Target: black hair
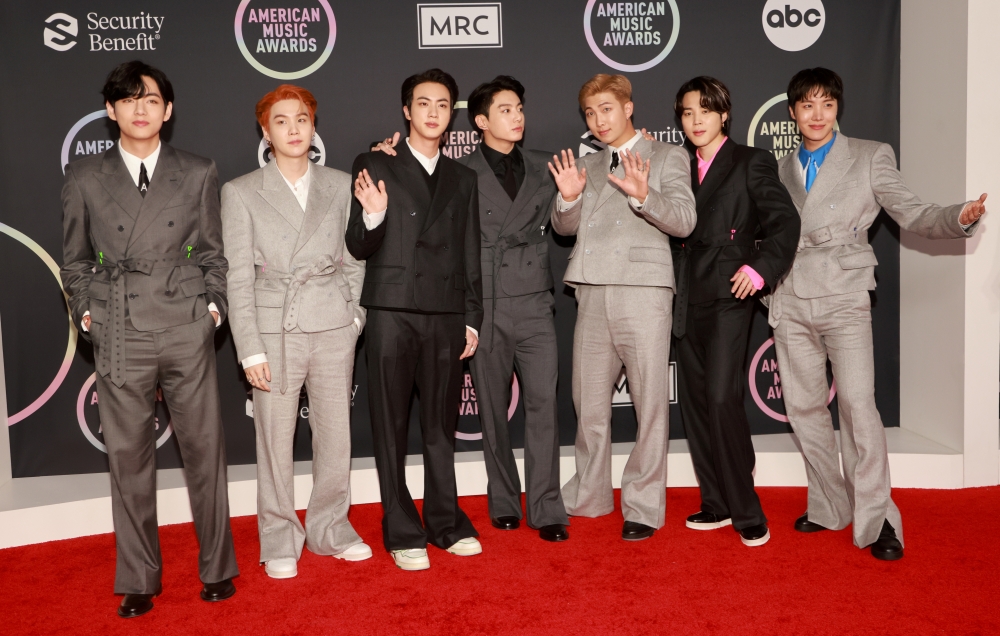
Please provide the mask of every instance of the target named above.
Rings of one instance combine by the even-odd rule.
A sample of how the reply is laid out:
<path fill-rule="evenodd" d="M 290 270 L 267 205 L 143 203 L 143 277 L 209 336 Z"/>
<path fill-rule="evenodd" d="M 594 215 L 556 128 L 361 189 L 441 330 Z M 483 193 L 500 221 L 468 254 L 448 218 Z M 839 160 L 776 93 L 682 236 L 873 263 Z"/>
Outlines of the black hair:
<path fill-rule="evenodd" d="M 793 76 L 788 85 L 787 94 L 788 105 L 793 108 L 798 102 L 809 99 L 812 95 L 818 94 L 838 101 L 838 107 L 842 106 L 843 92 L 843 83 L 841 77 L 833 71 L 822 67 L 801 70 Z M 838 112 L 842 112 L 842 108 L 838 108 Z"/>
<path fill-rule="evenodd" d="M 489 111 L 496 95 L 503 91 L 511 91 L 515 93 L 523 105 L 525 89 L 522 84 L 512 76 L 504 75 L 499 75 L 491 81 L 480 85 L 468 96 L 468 118 L 474 129 L 478 129 L 475 119 L 479 114 L 489 118 Z"/>
<path fill-rule="evenodd" d="M 458 87 L 456 82 L 451 75 L 440 69 L 433 68 L 409 77 L 403 82 L 401 89 L 402 104 L 408 108 L 412 108 L 413 92 L 415 87 L 420 84 L 425 83 L 437 83 L 444 86 L 448 89 L 450 96 L 453 109 L 458 97 Z"/>
<path fill-rule="evenodd" d="M 722 125 L 722 133 L 728 135 L 732 119 L 731 110 L 731 99 L 729 90 L 722 82 L 714 78 L 706 76 L 699 76 L 683 84 L 677 93 L 674 104 L 675 113 L 679 119 L 683 113 L 683 97 L 690 92 L 698 92 L 700 96 L 700 106 L 710 111 L 728 115 Z"/>
<path fill-rule="evenodd" d="M 165 104 L 173 103 L 174 98 L 173 87 L 163 71 L 137 60 L 123 63 L 113 69 L 107 77 L 102 92 L 105 101 L 113 105 L 119 100 L 130 97 L 139 98 L 144 97 L 147 92 L 145 84 L 142 80 L 143 76 L 148 77 L 156 83 Z"/>

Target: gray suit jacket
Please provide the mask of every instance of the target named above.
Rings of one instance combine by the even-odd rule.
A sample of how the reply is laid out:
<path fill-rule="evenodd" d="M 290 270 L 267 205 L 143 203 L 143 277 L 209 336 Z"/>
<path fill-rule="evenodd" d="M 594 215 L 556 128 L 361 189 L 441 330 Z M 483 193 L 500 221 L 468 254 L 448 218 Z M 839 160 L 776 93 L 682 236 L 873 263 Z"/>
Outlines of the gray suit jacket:
<path fill-rule="evenodd" d="M 660 142 L 642 139 L 632 148 L 645 160 L 650 158 L 649 193 L 640 212 L 632 208 L 626 195 L 607 180 L 611 157 L 609 149 L 579 158 L 576 162 L 587 169 L 587 185 L 573 208 L 565 212 L 558 211 L 558 197 L 552 207 L 552 227 L 561 235 L 577 235 L 577 242 L 570 254 L 564 281 L 570 284 L 621 285 L 674 288 L 673 264 L 668 235 L 686 237 L 694 230 L 697 220 L 694 196 L 691 189 L 690 156 L 684 148 Z M 624 169 L 620 164 L 615 175 L 624 177 Z"/>
<path fill-rule="evenodd" d="M 226 275 L 227 266 L 222 244 L 217 172 L 214 161 L 175 149 L 163 142 L 146 198 L 139 193 L 116 145 L 102 153 L 68 164 L 62 194 L 64 232 L 62 277 L 74 321 L 78 325 L 87 310 L 95 324 L 107 324 L 112 317 L 108 302 L 115 276 L 124 279 L 123 299 L 132 325 L 139 331 L 157 330 L 198 321 L 206 315 L 208 304 L 214 302 L 223 320 L 227 314 Z M 168 255 L 175 256 L 168 267 L 154 261 Z"/>
<path fill-rule="evenodd" d="M 344 237 L 352 199 L 351 178 L 346 173 L 314 164 L 310 166 L 310 184 L 305 213 L 273 161 L 264 167 L 225 184 L 222 190 L 222 213 L 225 248 L 230 264 L 228 278 L 231 328 L 240 361 L 267 351 L 259 334 L 294 330 L 297 326 L 302 332 L 317 332 L 344 327 L 357 319 L 364 326 L 365 310 L 359 304 L 365 269 L 364 262 L 354 259 L 344 247 Z"/>
<path fill-rule="evenodd" d="M 556 192 L 555 184 L 547 167 L 551 155 L 540 151 L 520 149 L 525 169 L 524 180 L 513 202 L 506 193 L 480 150 L 460 158 L 459 162 L 475 170 L 479 178 L 479 208 L 482 245 L 483 298 L 515 297 L 548 290 L 553 287 L 548 254 L 549 245 L 545 232 L 548 224 L 551 204 Z"/>
<path fill-rule="evenodd" d="M 804 300 L 875 289 L 874 267 L 878 264 L 872 248 L 868 243 L 868 231 L 882 208 L 904 229 L 932 239 L 965 238 L 975 233 L 977 224 L 964 231 L 958 220 L 965 203 L 945 207 L 922 202 L 906 186 L 897 168 L 894 152 L 888 144 L 850 138 L 838 133 L 810 191 L 805 191 L 798 149 L 779 160 L 779 177 L 789 192 L 801 216 L 801 237 L 793 265 L 779 285 L 770 305 L 770 322 L 775 327 L 780 317 L 780 294 L 794 294 Z"/>

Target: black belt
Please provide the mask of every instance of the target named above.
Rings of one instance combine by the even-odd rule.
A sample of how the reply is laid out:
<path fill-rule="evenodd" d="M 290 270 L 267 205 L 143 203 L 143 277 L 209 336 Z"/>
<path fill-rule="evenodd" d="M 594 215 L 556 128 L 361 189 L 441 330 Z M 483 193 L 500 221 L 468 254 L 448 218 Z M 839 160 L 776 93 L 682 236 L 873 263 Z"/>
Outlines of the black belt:
<path fill-rule="evenodd" d="M 748 247 L 753 248 L 756 244 L 756 237 L 752 234 L 733 230 L 728 233 L 682 243 L 677 259 L 674 263 L 675 277 L 675 299 L 672 332 L 676 337 L 681 338 L 686 334 L 686 316 L 689 300 L 690 283 L 689 268 L 689 257 L 692 252 L 732 246 Z"/>
<path fill-rule="evenodd" d="M 542 230 L 537 234 L 523 231 L 501 237 L 494 244 L 483 244 L 480 248 L 484 251 L 493 250 L 493 297 L 490 306 L 490 338 L 487 344 L 487 350 L 492 351 L 493 343 L 495 307 L 496 301 L 496 290 L 499 283 L 500 271 L 505 253 L 512 248 L 529 246 L 546 242 L 547 238 Z"/>

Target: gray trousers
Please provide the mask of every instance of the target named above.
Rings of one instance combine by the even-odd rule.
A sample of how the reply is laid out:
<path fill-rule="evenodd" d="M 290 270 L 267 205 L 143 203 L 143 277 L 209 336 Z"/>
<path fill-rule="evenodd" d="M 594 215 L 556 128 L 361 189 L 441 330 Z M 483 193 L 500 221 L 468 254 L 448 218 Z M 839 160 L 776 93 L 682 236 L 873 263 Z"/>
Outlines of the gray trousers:
<path fill-rule="evenodd" d="M 656 528 L 663 527 L 665 517 L 666 457 L 669 428 L 669 350 L 671 338 L 673 290 L 660 287 L 579 285 L 577 289 L 578 313 L 574 337 L 573 374 L 573 398 L 578 418 L 575 452 L 577 472 L 562 489 L 567 511 L 570 515 L 594 517 L 610 513 L 614 508 L 611 468 L 611 403 L 613 387 L 624 365 L 638 421 L 635 446 L 626 464 L 622 479 L 621 500 L 624 519 Z"/>
<path fill-rule="evenodd" d="M 856 546 L 863 548 L 877 541 L 884 520 L 888 519 L 901 543 L 903 535 L 900 513 L 892 499 L 885 431 L 875 404 L 874 387 L 874 360 L 869 291 L 814 299 L 801 299 L 791 294 L 782 295 L 782 314 L 774 334 L 786 412 L 803 451 L 808 481 L 808 520 L 837 531 L 853 522 L 853 539 Z M 838 450 L 830 413 L 827 407 L 829 392 L 826 370 L 827 358 L 831 364 L 837 390 L 843 475 L 838 464 Z"/>
<path fill-rule="evenodd" d="M 280 334 L 261 334 L 267 353 L 271 372 L 270 393 L 254 388 L 254 419 L 256 430 L 258 524 L 261 562 L 282 558 L 300 558 L 304 543 L 313 554 L 336 555 L 363 541 L 349 523 L 351 442 L 350 433 L 350 406 L 357 328 L 352 324 L 339 329 L 310 333 L 297 330 L 285 334 L 287 386 L 285 394 L 280 393 L 282 363 L 281 358 Z M 293 445 L 299 410 L 299 398 L 303 385 L 307 391 L 313 452 L 313 487 L 307 509 L 304 529 L 296 513 L 294 503 Z"/>
<path fill-rule="evenodd" d="M 524 456 L 528 526 L 538 528 L 553 524 L 569 524 L 560 490 L 559 467 L 559 438 L 556 394 L 558 371 L 558 354 L 553 316 L 554 300 L 551 292 L 546 291 L 512 298 L 485 299 L 486 317 L 480 333 L 492 330 L 491 347 L 479 349 L 470 361 L 483 435 L 484 456 L 488 479 L 488 507 L 491 518 L 509 516 L 522 518 L 521 485 L 508 430 L 508 409 L 511 397 L 511 378 L 516 369 L 525 410 Z M 495 303 L 492 313 L 488 306 Z"/>
<path fill-rule="evenodd" d="M 214 583 L 239 575 L 230 528 L 225 448 L 217 380 L 214 343 L 215 325 L 210 313 L 196 322 L 151 332 L 138 332 L 127 321 L 124 335 L 126 378 L 123 387 L 114 386 L 109 376 L 97 375 L 98 406 L 110 467 L 112 509 L 117 551 L 115 594 L 153 594 L 160 588 L 162 563 L 158 536 L 154 412 L 157 384 L 161 387 L 179 446 L 199 547 L 199 578 L 205 583 Z M 99 343 L 102 324 L 91 324 L 92 342 Z"/>

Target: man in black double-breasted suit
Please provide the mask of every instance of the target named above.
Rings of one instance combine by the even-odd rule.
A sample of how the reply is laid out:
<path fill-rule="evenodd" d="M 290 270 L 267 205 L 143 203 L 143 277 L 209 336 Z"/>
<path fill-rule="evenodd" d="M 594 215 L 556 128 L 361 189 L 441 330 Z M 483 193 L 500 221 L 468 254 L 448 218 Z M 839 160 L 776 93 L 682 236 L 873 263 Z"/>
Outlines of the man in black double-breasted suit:
<path fill-rule="evenodd" d="M 454 444 L 463 375 L 462 360 L 474 355 L 483 318 L 477 173 L 440 154 L 439 141 L 447 128 L 458 90 L 453 78 L 435 68 L 406 79 L 402 91 L 404 113 L 410 123 L 410 135 L 396 157 L 377 152 L 360 155 L 353 165 L 356 193 L 345 241 L 353 257 L 367 261 L 361 304 L 368 309 L 366 352 L 369 377 L 369 399 L 383 510 L 383 540 L 399 568 L 412 570 L 428 568 L 427 542 L 463 557 L 481 552 L 476 530 L 458 505 L 454 463 Z M 411 391 L 415 381 L 418 388 L 425 474 L 423 525 L 406 485 L 404 472 Z"/>

